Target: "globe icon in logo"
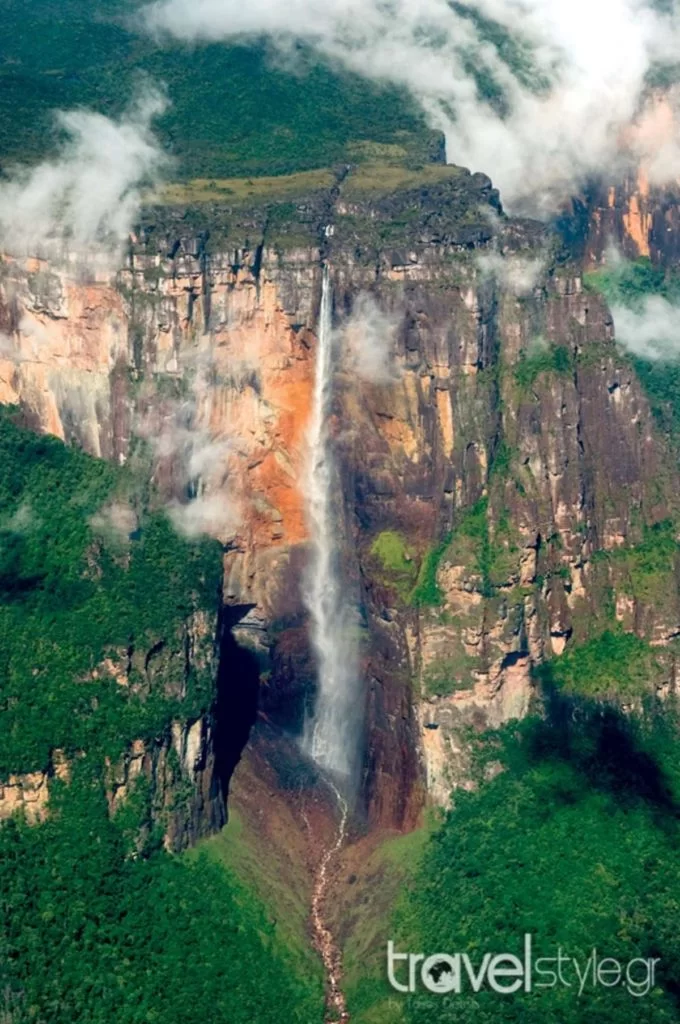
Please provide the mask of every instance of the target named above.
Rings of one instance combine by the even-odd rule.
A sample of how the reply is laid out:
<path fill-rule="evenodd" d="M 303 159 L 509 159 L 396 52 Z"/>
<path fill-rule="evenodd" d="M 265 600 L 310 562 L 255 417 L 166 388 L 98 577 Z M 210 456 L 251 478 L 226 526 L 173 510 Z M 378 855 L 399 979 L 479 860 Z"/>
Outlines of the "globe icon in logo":
<path fill-rule="evenodd" d="M 427 971 L 428 984 L 427 987 L 434 992 L 446 992 L 451 991 L 453 979 L 453 971 L 451 963 L 442 959 L 433 964 Z"/>

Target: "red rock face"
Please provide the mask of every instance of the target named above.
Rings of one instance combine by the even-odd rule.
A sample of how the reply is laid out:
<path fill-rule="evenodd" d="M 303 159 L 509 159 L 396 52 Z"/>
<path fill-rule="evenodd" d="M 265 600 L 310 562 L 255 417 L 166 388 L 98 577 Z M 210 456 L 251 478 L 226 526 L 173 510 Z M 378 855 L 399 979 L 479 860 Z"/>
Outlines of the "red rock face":
<path fill-rule="evenodd" d="M 0 331 L 4 338 L 0 351 L 0 400 L 9 403 L 21 402 L 41 429 L 64 439 L 74 437 L 96 456 L 113 457 L 117 448 L 113 434 L 112 375 L 118 362 L 127 363 L 127 320 L 122 296 L 106 281 L 89 284 L 79 283 L 70 272 L 57 272 L 42 261 L 33 259 L 17 262 L 4 258 L 3 263 L 3 281 L 0 299 Z"/>
<path fill-rule="evenodd" d="M 613 245 L 628 259 L 648 258 L 658 265 L 674 265 L 680 255 L 680 220 L 679 205 L 680 193 L 678 185 L 659 186 L 652 184 L 646 171 L 642 170 L 636 175 L 631 175 L 621 183 L 596 190 L 589 202 L 590 224 L 587 246 L 587 263 L 592 266 L 600 265 L 608 248 Z"/>
<path fill-rule="evenodd" d="M 321 243 L 332 267 L 337 324 L 365 291 L 396 326 L 389 384 L 362 380 L 340 354 L 331 426 L 342 487 L 337 496 L 339 535 L 348 586 L 360 603 L 366 704 L 361 799 L 370 824 L 391 829 L 412 826 L 426 796 L 441 802 L 466 778 L 465 729 L 495 725 L 525 714 L 533 694 L 530 668 L 599 621 L 604 591 L 613 590 L 619 620 L 662 644 L 679 629 L 678 600 L 628 599 L 622 579 L 604 578 L 593 553 L 639 540 L 643 527 L 668 517 L 678 494 L 677 471 L 632 371 L 616 355 L 611 317 L 601 300 L 583 289 L 581 261 L 550 264 L 547 229 L 527 221 L 503 221 L 493 229 L 479 204 L 499 209 L 488 179 L 480 175 L 377 200 L 328 198 L 317 225 L 334 221 L 336 231 Z M 314 687 L 314 666 L 300 591 L 308 541 L 304 488 L 307 431 L 314 374 L 321 249 L 253 245 L 251 224 L 248 249 L 225 244 L 208 255 L 193 238 L 139 243 L 115 282 L 80 283 L 74 269 L 5 262 L 0 285 L 0 325 L 9 338 L 0 367 L 0 397 L 20 403 L 35 424 L 100 454 L 123 460 L 141 423 L 151 440 L 167 429 L 182 402 L 189 403 L 191 429 L 226 446 L 206 473 L 206 487 L 226 509 L 215 530 L 226 548 L 224 594 L 236 640 L 257 654 L 262 671 L 260 713 L 268 733 L 295 731 Z M 630 254 L 675 252 L 675 211 L 640 180 L 595 196 L 586 212 L 591 227 L 577 239 L 588 264 L 599 260 L 612 232 Z M 528 285 L 520 289 L 479 266 L 478 255 L 487 253 L 541 262 Z M 375 541 L 387 531 L 400 537 L 410 561 L 398 580 L 375 554 Z M 439 548 L 435 571 L 439 604 L 420 606 L 412 599 L 419 568 Z M 486 563 L 459 531 L 470 509 L 484 498 Z M 172 449 L 157 460 L 155 479 L 170 498 L 183 490 L 178 453 Z M 564 354 L 561 364 L 523 380 L 516 371 L 523 355 L 556 348 Z M 302 203 L 297 213 L 308 229 L 313 212 Z"/>
<path fill-rule="evenodd" d="M 78 442 L 92 454 L 127 459 L 132 431 L 162 430 L 182 399 L 167 399 L 158 383 L 198 379 L 189 397 L 193 406 L 192 427 L 230 445 L 222 470 L 225 498 L 238 511 L 228 536 L 233 552 L 227 559 L 234 599 L 249 604 L 258 585 L 242 559 L 276 550 L 283 553 L 306 540 L 304 500 L 300 484 L 305 458 L 305 435 L 313 376 L 313 338 L 308 329 L 295 324 L 280 302 L 275 281 L 257 282 L 249 271 L 217 271 L 209 293 L 215 326 L 208 335 L 204 330 L 208 306 L 201 268 L 196 261 L 170 267 L 150 282 L 143 258 L 140 266 L 121 273 L 116 282 L 80 283 L 78 267 L 50 267 L 33 260 L 22 264 L 6 259 L 0 306 L 5 337 L 0 362 L 0 399 L 23 405 L 30 420 L 47 432 Z M 167 471 L 169 489 L 173 490 L 171 465 Z"/>

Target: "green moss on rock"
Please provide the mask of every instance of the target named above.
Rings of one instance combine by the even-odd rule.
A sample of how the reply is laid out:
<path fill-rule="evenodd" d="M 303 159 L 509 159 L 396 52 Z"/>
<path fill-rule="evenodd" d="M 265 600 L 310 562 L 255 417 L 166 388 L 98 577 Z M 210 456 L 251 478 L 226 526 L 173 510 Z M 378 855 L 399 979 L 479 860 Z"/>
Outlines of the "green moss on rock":
<path fill-rule="evenodd" d="M 387 530 L 381 532 L 375 539 L 370 550 L 371 555 L 380 562 L 382 582 L 395 588 L 403 600 L 408 600 L 416 578 L 417 570 L 412 554 L 403 535 L 393 530 Z"/>
<path fill-rule="evenodd" d="M 646 604 L 661 605 L 677 592 L 676 563 L 679 548 L 674 523 L 667 521 L 645 528 L 642 542 L 634 546 L 595 553 L 594 562 L 605 562 L 621 581 L 621 586 L 628 595 Z"/>
<path fill-rule="evenodd" d="M 451 535 L 448 535 L 441 543 L 427 552 L 422 560 L 416 585 L 412 592 L 410 599 L 411 603 L 414 607 L 436 607 L 443 603 L 444 596 L 439 586 L 437 579 L 438 570 L 451 541 Z"/>
<path fill-rule="evenodd" d="M 550 347 L 532 354 L 523 354 L 515 367 L 515 378 L 519 387 L 525 390 L 530 388 L 541 374 L 569 375 L 573 368 L 573 356 L 567 347 L 559 345 Z"/>

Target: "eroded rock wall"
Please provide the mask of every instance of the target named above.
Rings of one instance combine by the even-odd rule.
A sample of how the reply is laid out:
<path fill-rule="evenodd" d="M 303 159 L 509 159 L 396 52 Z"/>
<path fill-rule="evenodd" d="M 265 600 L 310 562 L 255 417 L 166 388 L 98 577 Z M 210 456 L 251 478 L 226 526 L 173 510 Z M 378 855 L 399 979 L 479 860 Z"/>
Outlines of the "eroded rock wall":
<path fill-rule="evenodd" d="M 195 215 L 191 233 L 168 211 L 150 210 L 116 280 L 89 280 L 80 268 L 5 259 L 0 284 L 0 327 L 6 337 L 0 369 L 0 397 L 22 404 L 37 425 L 109 458 L 130 459 L 141 423 L 147 439 L 163 432 L 184 392 L 194 425 L 228 446 L 211 486 L 230 510 L 218 532 L 225 546 L 225 601 L 233 609 L 234 637 L 258 657 L 261 674 L 260 715 L 272 726 L 294 733 L 314 687 L 314 669 L 300 589 L 307 542 L 304 495 L 305 436 L 313 383 L 322 258 L 332 263 L 336 324 L 341 324 L 365 292 L 396 326 L 391 358 L 393 381 L 362 380 L 339 352 L 332 427 L 343 490 L 338 497 L 346 571 L 359 600 L 363 626 L 362 672 L 367 683 L 362 800 L 371 822 L 404 828 L 415 820 L 426 793 L 441 803 L 466 777 L 466 732 L 525 715 L 533 696 L 531 668 L 585 633 L 612 600 L 620 621 L 663 645 L 680 630 L 677 586 L 669 576 L 667 594 L 630 595 L 624 570 L 595 556 L 635 542 L 675 509 L 678 479 L 674 460 L 659 436 L 633 370 L 616 354 L 611 317 L 603 302 L 583 286 L 583 270 L 600 256 L 613 229 L 638 254 L 663 230 L 656 214 L 622 187 L 591 201 L 569 222 L 570 244 L 538 223 L 506 219 L 489 179 L 457 170 L 441 183 L 384 195 L 361 194 L 349 182 L 284 211 L 248 215 L 209 206 Z M 186 499 L 173 451 L 157 456 L 156 480 L 169 497 Z M 378 540 L 388 534 L 404 564 L 386 564 Z M 519 261 L 526 271 L 520 281 L 505 272 Z"/>
<path fill-rule="evenodd" d="M 110 812 L 114 815 L 133 794 L 141 796 L 148 813 L 142 816 L 143 829 L 161 828 L 166 848 L 175 851 L 185 848 L 200 837 L 218 830 L 226 821 L 225 780 L 220 746 L 225 742 L 217 695 L 213 707 L 187 720 L 178 718 L 153 739 L 133 739 L 118 758 L 106 757 L 104 782 Z M 218 617 L 198 612 L 193 614 L 175 636 L 162 637 L 149 649 L 126 649 L 111 653 L 92 673 L 93 678 L 109 677 L 136 698 L 147 699 L 153 690 L 154 696 L 180 701 L 186 697 L 190 674 L 204 674 L 218 682 Z M 47 813 L 51 787 L 55 781 L 69 783 L 80 754 L 68 756 L 64 750 L 54 749 L 46 770 L 12 775 L 0 782 L 0 821 L 20 812 L 32 824 L 43 820 Z"/>

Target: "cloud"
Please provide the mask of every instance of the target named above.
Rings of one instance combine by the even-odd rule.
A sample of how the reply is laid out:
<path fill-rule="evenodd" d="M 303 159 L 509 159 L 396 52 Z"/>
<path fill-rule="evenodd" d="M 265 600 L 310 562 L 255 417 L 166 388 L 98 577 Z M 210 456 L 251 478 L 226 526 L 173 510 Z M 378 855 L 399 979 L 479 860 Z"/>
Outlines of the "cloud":
<path fill-rule="evenodd" d="M 500 253 L 495 252 L 481 255 L 477 258 L 477 264 L 483 275 L 494 277 L 503 289 L 517 296 L 527 295 L 535 288 L 545 268 L 545 261 L 539 258 L 528 258 L 516 256 L 503 257 Z"/>
<path fill-rule="evenodd" d="M 638 156 L 652 184 L 660 185 L 677 179 L 680 169 L 680 134 L 676 128 L 680 117 L 680 88 L 675 86 L 662 92 L 656 92 L 649 96 L 643 110 L 629 133 L 631 148 Z"/>
<path fill-rule="evenodd" d="M 341 348 L 343 363 L 347 369 L 357 374 L 363 380 L 376 384 L 388 384 L 397 380 L 397 370 L 395 364 L 395 349 L 396 334 L 400 320 L 398 316 L 386 313 L 380 309 L 373 297 L 366 293 L 361 293 L 356 298 L 352 312 L 339 333 L 339 341 Z"/>
<path fill-rule="evenodd" d="M 201 494 L 187 504 L 172 503 L 168 511 L 176 530 L 188 538 L 196 538 L 205 535 L 221 538 L 235 530 L 237 526 L 237 520 L 232 501 L 223 493 Z"/>
<path fill-rule="evenodd" d="M 146 84 L 131 109 L 117 121 L 87 110 L 60 111 L 55 117 L 66 138 L 57 156 L 34 167 L 16 167 L 7 180 L 0 181 L 0 247 L 12 253 L 49 254 L 66 241 L 81 250 L 89 247 L 112 251 L 125 239 L 139 211 L 142 189 L 155 181 L 166 160 L 151 129 L 152 120 L 163 111 L 166 102 L 160 92 Z"/>
<path fill-rule="evenodd" d="M 110 541 L 126 543 L 139 527 L 138 519 L 134 510 L 128 503 L 118 501 L 109 503 L 91 517 L 90 522 L 92 529 Z"/>
<path fill-rule="evenodd" d="M 611 310 L 614 321 L 616 340 L 632 354 L 650 360 L 664 360 L 671 361 L 680 359 L 680 307 L 674 305 L 661 296 L 647 296 L 641 307 L 635 310 L 621 306 L 614 305 Z"/>
<path fill-rule="evenodd" d="M 0 528 L 4 531 L 16 534 L 26 534 L 39 523 L 32 508 L 28 502 L 24 502 L 10 515 L 5 517 L 1 522 Z"/>
<path fill-rule="evenodd" d="M 616 166 L 632 142 L 622 134 L 639 112 L 648 71 L 658 60 L 674 60 L 680 36 L 676 15 L 652 0 L 476 0 L 473 4 L 442 0 L 249 0 L 157 0 L 144 10 L 146 29 L 191 41 L 269 37 L 283 54 L 293 54 L 296 39 L 307 43 L 322 57 L 368 77 L 405 86 L 420 102 L 433 126 L 446 132 L 448 161 L 490 173 L 507 203 L 519 210 L 546 212 L 572 192 L 590 174 Z M 679 172 L 673 151 L 673 173 Z"/>
<path fill-rule="evenodd" d="M 182 497 L 169 503 L 169 513 L 177 530 L 190 537 L 207 534 L 223 541 L 236 530 L 238 518 L 229 485 L 229 459 L 233 448 L 228 439 L 217 435 L 211 427 L 211 401 L 215 391 L 210 382 L 214 371 L 209 353 L 201 349 L 182 360 L 183 386 L 188 382 L 188 392 L 181 398 L 159 398 L 157 394 L 149 395 L 151 410 L 137 425 L 137 433 L 151 443 L 157 475 L 171 475 L 175 489 Z"/>

